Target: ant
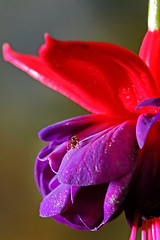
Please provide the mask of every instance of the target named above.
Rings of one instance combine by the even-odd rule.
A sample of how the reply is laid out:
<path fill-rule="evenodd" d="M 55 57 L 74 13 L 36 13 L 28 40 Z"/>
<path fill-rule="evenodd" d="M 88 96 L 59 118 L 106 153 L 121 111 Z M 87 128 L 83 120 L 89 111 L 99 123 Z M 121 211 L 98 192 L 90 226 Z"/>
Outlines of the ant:
<path fill-rule="evenodd" d="M 78 148 L 80 148 L 79 141 L 80 140 L 77 136 L 73 136 L 72 135 L 71 140 L 67 139 L 68 140 L 67 149 L 67 156 L 68 154 L 69 148 L 75 149 L 76 148 L 80 149 Z"/>

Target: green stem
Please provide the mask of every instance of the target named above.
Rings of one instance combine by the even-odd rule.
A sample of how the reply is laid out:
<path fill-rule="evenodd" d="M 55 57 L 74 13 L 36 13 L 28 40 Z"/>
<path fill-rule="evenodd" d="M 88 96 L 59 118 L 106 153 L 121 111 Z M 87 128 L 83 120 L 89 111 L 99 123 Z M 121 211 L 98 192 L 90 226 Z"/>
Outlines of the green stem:
<path fill-rule="evenodd" d="M 156 30 L 160 30 L 160 0 L 149 0 L 148 16 L 148 26 L 149 30 L 153 31 Z"/>

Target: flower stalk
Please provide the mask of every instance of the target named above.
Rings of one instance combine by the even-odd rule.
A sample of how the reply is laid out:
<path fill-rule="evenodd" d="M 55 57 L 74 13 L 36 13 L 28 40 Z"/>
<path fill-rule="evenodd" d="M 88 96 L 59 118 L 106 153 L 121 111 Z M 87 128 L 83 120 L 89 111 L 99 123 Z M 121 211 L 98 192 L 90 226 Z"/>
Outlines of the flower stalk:
<path fill-rule="evenodd" d="M 150 31 L 160 30 L 160 0 L 149 0 L 148 15 L 148 27 Z"/>

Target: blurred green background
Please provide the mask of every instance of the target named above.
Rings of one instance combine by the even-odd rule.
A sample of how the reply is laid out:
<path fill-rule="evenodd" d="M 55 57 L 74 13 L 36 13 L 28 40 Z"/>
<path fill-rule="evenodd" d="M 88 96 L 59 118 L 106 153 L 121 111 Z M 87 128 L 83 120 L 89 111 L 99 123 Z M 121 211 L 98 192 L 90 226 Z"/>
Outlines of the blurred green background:
<path fill-rule="evenodd" d="M 45 144 L 39 140 L 37 134 L 40 129 L 48 125 L 64 119 L 88 113 L 85 110 L 64 97 L 39 83 L 23 72 L 3 61 L 1 53 L 0 70 L 0 113 L 1 111 L 0 120 L 1 131 L 0 146 L 0 188 L 1 192 L 0 203 L 0 239 L 23 240 L 43 239 L 48 240 L 52 239 L 57 240 L 66 239 L 64 240 L 99 239 L 120 240 L 128 239 L 130 230 L 123 215 L 113 222 L 108 224 L 97 232 L 81 232 L 60 224 L 51 219 L 43 219 L 39 217 L 39 205 L 41 201 L 41 197 L 36 187 L 34 180 L 34 161 L 38 152 Z M 0 43 L 8 42 L 16 51 L 33 54 L 37 54 L 37 50 L 44 41 L 43 35 L 46 31 L 53 37 L 62 40 L 79 40 L 111 42 L 127 48 L 137 53 L 143 37 L 147 29 L 147 0 L 46 0 L 0 0 Z"/>

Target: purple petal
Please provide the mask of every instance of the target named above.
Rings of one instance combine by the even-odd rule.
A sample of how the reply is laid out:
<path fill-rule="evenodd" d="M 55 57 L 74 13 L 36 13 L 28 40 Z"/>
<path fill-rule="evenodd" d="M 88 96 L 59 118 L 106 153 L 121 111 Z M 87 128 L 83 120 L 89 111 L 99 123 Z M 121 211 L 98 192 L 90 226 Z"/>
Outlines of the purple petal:
<path fill-rule="evenodd" d="M 42 195 L 43 196 L 44 196 L 50 192 L 49 183 L 51 180 L 55 175 L 51 170 L 49 164 L 48 166 L 48 161 L 42 162 L 44 161 L 40 161 L 37 157 L 35 164 L 35 180 L 38 188 Z"/>
<path fill-rule="evenodd" d="M 42 148 L 37 157 L 39 160 L 44 161 L 49 160 L 47 159 L 49 154 L 53 151 L 53 148 L 50 147 L 50 144 L 48 145 L 43 148 Z"/>
<path fill-rule="evenodd" d="M 60 185 L 46 196 L 41 203 L 40 208 L 40 216 L 45 217 L 50 217 L 59 214 L 67 207 L 68 203 L 70 200 L 70 186 L 63 184 Z"/>
<path fill-rule="evenodd" d="M 116 178 L 118 178 L 128 173 L 135 166 L 137 158 L 137 148 L 138 150 L 137 142 L 135 134 L 135 123 L 128 121 L 124 123 L 113 128 L 108 129 L 97 134 L 89 138 L 79 142 L 79 147 L 74 149 L 70 149 L 67 157 L 67 153 L 63 159 L 58 172 L 58 178 L 60 182 L 76 186 L 83 186 L 94 185 L 108 182 Z"/>
<path fill-rule="evenodd" d="M 73 205 L 71 201 L 71 198 L 70 200 L 70 204 L 68 204 L 67 208 L 59 215 L 63 216 L 68 222 L 68 226 L 69 225 L 73 227 L 73 223 L 74 225 L 74 227 L 81 230 L 90 230 L 89 228 L 85 226 L 79 217 L 76 211 L 74 206 Z"/>
<path fill-rule="evenodd" d="M 64 211 L 61 212 L 60 215 L 57 215 L 53 217 L 56 220 L 60 222 L 68 225 L 74 228 L 82 230 L 91 230 L 87 228 L 80 219 L 76 212 L 71 200 L 71 197 L 70 200 L 68 202 L 67 206 L 64 210 Z"/>
<path fill-rule="evenodd" d="M 156 115 L 146 114 L 141 114 L 138 119 L 137 122 L 136 131 L 136 135 L 139 146 L 142 149 L 143 148 L 146 138 L 151 127 L 157 122 L 160 117 L 160 110 Z"/>
<path fill-rule="evenodd" d="M 129 174 L 113 181 L 109 184 L 108 188 L 104 202 L 104 219 L 102 223 L 103 226 L 121 207 L 126 197 L 126 195 L 128 191 L 129 184 L 131 180 L 133 173 L 133 169 Z"/>
<path fill-rule="evenodd" d="M 147 106 L 151 106 L 160 107 L 160 98 L 150 98 L 148 99 L 147 99 L 141 102 L 136 108 L 136 110 L 137 110 L 143 107 Z"/>
<path fill-rule="evenodd" d="M 44 147 L 39 153 L 37 157 L 40 161 L 45 161 L 49 162 L 51 168 L 54 173 L 57 173 L 58 170 L 62 160 L 67 151 L 67 147 L 68 141 L 61 144 L 56 144 L 58 143 L 53 142 Z"/>
<path fill-rule="evenodd" d="M 54 151 L 50 154 L 49 153 L 48 158 L 49 164 L 53 172 L 57 173 L 62 160 L 67 151 L 67 144 L 69 143 L 65 142 L 61 144 L 56 147 Z"/>
<path fill-rule="evenodd" d="M 111 122 L 107 122 L 105 118 L 106 118 L 106 115 L 100 114 L 89 114 L 91 115 L 86 115 L 69 119 L 49 126 L 43 129 L 39 132 L 39 136 L 42 140 L 47 142 L 56 141 L 60 143 L 65 141 L 71 137 L 72 136 L 82 132 L 83 130 L 84 132 L 87 128 L 87 132 L 89 135 L 91 130 L 91 132 L 96 132 L 95 125 L 98 131 L 103 129 L 110 124 L 111 126 Z M 90 131 L 88 131 L 88 128 L 91 128 Z"/>
<path fill-rule="evenodd" d="M 45 196 L 51 191 L 49 187 L 49 184 L 51 180 L 55 175 L 51 170 L 49 165 L 48 164 L 42 173 L 41 172 L 40 179 L 40 191 L 42 196 Z"/>
<path fill-rule="evenodd" d="M 40 177 L 42 173 L 48 164 L 49 163 L 45 161 L 45 162 L 40 161 L 38 158 L 37 158 L 35 162 L 35 166 L 34 173 L 36 183 L 39 190 L 40 192 L 40 178 L 42 177 Z"/>
<path fill-rule="evenodd" d="M 73 209 L 75 208 L 71 209 L 71 213 L 67 214 L 67 217 L 66 216 L 57 215 L 52 217 L 54 219 L 60 223 L 65 224 L 75 229 L 82 230 L 89 230 L 82 222 L 80 223 L 76 220 L 75 219 L 71 219 L 71 222 L 70 220 L 70 216 L 74 215 L 73 214 L 73 211 L 76 211 Z M 68 216 L 69 218 L 69 220 L 67 220 L 67 218 Z"/>
<path fill-rule="evenodd" d="M 55 151 L 58 146 L 60 146 L 55 142 L 53 142 L 49 144 L 43 148 L 42 148 L 37 157 L 39 160 L 44 161 L 48 160 L 48 156 L 54 151 Z"/>
<path fill-rule="evenodd" d="M 138 209 L 140 209 L 141 215 L 147 218 L 153 216 L 157 217 L 160 216 L 160 123 L 157 121 L 154 125 L 149 132 L 145 145 L 142 151 L 140 162 L 142 164 L 140 164 L 136 178 L 135 197 Z"/>
<path fill-rule="evenodd" d="M 108 184 L 99 184 L 101 185 L 89 186 L 85 187 L 81 187 L 77 189 L 77 187 L 72 187 L 72 189 L 76 188 L 76 191 L 73 190 L 73 192 L 74 196 L 72 196 L 73 200 L 73 204 L 77 213 L 85 225 L 89 228 L 93 230 L 97 230 L 98 226 L 100 225 L 103 220 L 103 218 L 104 212 L 103 207 L 105 196 L 107 190 Z"/>
<path fill-rule="evenodd" d="M 50 190 L 51 191 L 52 191 L 60 185 L 62 183 L 59 183 L 57 175 L 55 175 L 50 181 L 48 185 L 48 186 Z"/>
<path fill-rule="evenodd" d="M 145 144 L 142 150 L 140 151 L 138 168 L 136 172 L 136 177 L 133 184 L 131 186 L 130 190 L 125 207 L 126 216 L 130 226 L 132 226 L 133 223 L 135 210 L 138 211 L 143 219 L 150 219 L 154 216 L 155 217 L 160 217 L 160 123 L 158 120 L 152 127 L 149 132 L 146 139 Z M 143 222 L 141 221 L 139 225 Z"/>

